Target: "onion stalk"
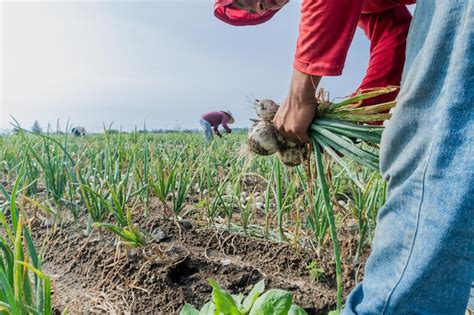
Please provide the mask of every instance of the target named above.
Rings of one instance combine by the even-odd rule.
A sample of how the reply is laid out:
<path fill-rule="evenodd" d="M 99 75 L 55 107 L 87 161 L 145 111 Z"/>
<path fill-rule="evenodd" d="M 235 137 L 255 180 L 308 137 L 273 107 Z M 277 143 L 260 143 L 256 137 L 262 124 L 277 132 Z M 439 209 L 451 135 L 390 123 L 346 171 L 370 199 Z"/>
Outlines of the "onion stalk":
<path fill-rule="evenodd" d="M 359 182 L 358 178 L 351 170 L 346 160 L 349 159 L 374 171 L 379 171 L 379 159 L 378 152 L 369 148 L 379 146 L 384 127 L 371 125 L 370 123 L 383 122 L 391 117 L 389 110 L 396 105 L 395 101 L 367 106 L 361 106 L 363 100 L 394 92 L 399 88 L 389 86 L 361 92 L 339 102 L 329 102 L 323 89 L 319 90 L 316 96 L 317 100 L 317 114 L 309 129 L 309 133 L 312 143 L 316 164 L 317 176 L 316 180 L 321 190 L 325 211 L 330 225 L 329 229 L 334 249 L 334 257 L 336 265 L 337 299 L 337 313 L 342 309 L 342 264 L 333 207 L 331 200 L 332 193 L 327 179 L 330 175 L 330 169 L 325 166 L 323 154 L 330 157 L 346 171 L 351 179 L 361 190 L 364 186 Z M 283 163 L 289 166 L 295 166 L 301 163 L 306 155 L 303 147 L 285 140 L 278 132 L 271 122 L 278 108 L 276 104 L 270 100 L 257 100 L 255 104 L 257 115 L 260 119 L 254 124 L 249 133 L 248 142 L 250 151 L 259 154 L 263 151 L 268 155 L 275 153 Z M 260 144 L 263 148 L 258 147 L 254 144 Z M 345 159 L 340 157 L 345 155 Z"/>

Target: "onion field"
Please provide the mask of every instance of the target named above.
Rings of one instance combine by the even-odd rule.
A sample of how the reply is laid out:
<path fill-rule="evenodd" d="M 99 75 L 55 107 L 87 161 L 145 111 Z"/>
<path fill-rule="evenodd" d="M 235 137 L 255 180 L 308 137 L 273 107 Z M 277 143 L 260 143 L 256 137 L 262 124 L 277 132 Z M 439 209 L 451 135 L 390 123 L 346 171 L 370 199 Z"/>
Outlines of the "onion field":
<path fill-rule="evenodd" d="M 213 297 L 230 298 L 242 315 L 250 311 L 248 302 L 266 290 L 276 289 L 289 300 L 294 314 L 324 314 L 339 309 L 345 296 L 363 276 L 363 269 L 374 231 L 377 212 L 384 202 L 386 186 L 378 173 L 343 157 L 345 168 L 323 154 L 326 181 L 330 194 L 326 198 L 318 180 L 317 167 L 313 159 L 296 167 L 286 167 L 274 156 L 261 157 L 247 153 L 245 133 L 232 133 L 207 145 L 199 132 L 174 132 L 155 134 L 144 131 L 127 133 L 105 132 L 81 137 L 55 132 L 36 134 L 20 129 L 17 134 L 0 136 L 0 218 L 2 226 L 0 264 L 0 311 L 13 314 L 90 313 L 134 313 L 191 314 L 200 308 L 202 314 L 214 314 L 207 303 Z"/>

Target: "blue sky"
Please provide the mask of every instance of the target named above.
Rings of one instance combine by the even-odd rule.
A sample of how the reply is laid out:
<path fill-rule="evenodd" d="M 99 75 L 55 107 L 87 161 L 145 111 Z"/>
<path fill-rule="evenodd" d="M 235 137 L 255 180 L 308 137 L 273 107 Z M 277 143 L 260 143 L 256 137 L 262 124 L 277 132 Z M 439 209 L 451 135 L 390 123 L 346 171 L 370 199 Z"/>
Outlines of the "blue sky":
<path fill-rule="evenodd" d="M 0 95 L 1 113 L 0 128 L 8 128 L 11 114 L 28 129 L 36 118 L 44 128 L 48 122 L 55 126 L 58 118 L 63 129 L 69 118 L 71 124 L 85 126 L 88 131 L 101 131 L 103 123 L 129 131 L 136 126 L 141 129 L 146 121 L 147 129 L 172 128 L 199 128 L 199 116 L 204 112 L 214 110 L 231 110 L 237 119 L 234 126 L 243 127 L 250 125 L 248 119 L 255 116 L 249 99 L 270 98 L 280 102 L 285 98 L 291 73 L 298 27 L 300 1 L 291 2 L 269 22 L 257 27 L 231 27 L 214 18 L 211 0 L 163 1 L 37 1 L 33 2 L 1 1 L 0 58 Z M 357 87 L 365 72 L 368 57 L 369 43 L 361 31 L 357 31 L 341 77 L 324 78 L 320 85 L 326 88 L 333 97 L 347 95 Z"/>

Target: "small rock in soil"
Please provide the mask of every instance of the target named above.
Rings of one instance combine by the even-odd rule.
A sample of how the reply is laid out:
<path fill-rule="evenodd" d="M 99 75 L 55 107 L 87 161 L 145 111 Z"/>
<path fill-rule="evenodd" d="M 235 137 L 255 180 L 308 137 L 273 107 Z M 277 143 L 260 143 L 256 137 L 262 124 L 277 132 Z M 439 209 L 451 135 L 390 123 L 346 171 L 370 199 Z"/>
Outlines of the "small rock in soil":
<path fill-rule="evenodd" d="M 189 221 L 183 220 L 179 220 L 178 222 L 185 230 L 189 230 L 192 229 L 192 225 Z"/>
<path fill-rule="evenodd" d="M 158 227 L 152 231 L 152 236 L 155 241 L 160 242 L 164 240 L 168 239 L 168 235 L 164 232 Z"/>

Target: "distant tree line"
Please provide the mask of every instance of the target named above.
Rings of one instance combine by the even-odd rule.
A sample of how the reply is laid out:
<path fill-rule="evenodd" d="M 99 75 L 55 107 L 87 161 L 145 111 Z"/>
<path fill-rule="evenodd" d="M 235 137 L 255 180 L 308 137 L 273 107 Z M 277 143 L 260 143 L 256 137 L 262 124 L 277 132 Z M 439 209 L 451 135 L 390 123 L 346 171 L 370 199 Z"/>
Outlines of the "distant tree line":
<path fill-rule="evenodd" d="M 155 134 L 184 133 L 198 133 L 203 132 L 199 129 L 146 129 L 142 129 L 140 130 L 136 130 L 136 132 L 143 133 Z M 84 136 L 88 134 L 86 130 L 83 126 L 78 125 L 70 129 L 70 133 L 75 136 L 80 137 Z M 44 132 L 38 120 L 35 120 L 30 130 L 33 133 L 40 134 Z M 135 131 L 130 131 L 128 132 L 116 129 L 108 128 L 110 129 L 105 129 L 104 133 L 108 134 L 131 133 Z M 231 129 L 235 132 L 239 133 L 242 132 L 247 133 L 249 128 L 242 128 L 236 127 Z M 19 127 L 14 127 L 11 131 L 12 134 L 18 134 L 20 130 Z M 64 134 L 64 131 L 58 130 L 54 133 L 59 134 Z M 49 126 L 47 130 L 50 130 Z"/>

